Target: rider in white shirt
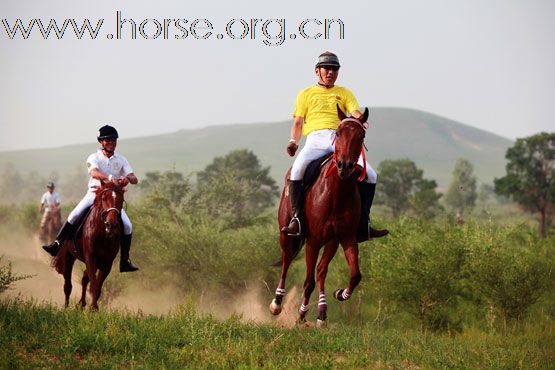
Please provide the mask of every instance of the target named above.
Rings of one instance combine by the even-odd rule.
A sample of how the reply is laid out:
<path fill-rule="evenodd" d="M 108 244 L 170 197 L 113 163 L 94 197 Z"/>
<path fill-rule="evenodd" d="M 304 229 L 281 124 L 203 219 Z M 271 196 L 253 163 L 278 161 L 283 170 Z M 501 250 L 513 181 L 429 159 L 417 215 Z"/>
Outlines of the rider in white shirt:
<path fill-rule="evenodd" d="M 61 224 L 60 203 L 61 202 L 59 193 L 55 189 L 55 184 L 51 181 L 47 183 L 47 191 L 42 195 L 39 210 L 40 213 L 42 213 L 42 217 L 40 225 L 40 234 L 41 242 L 46 236 L 46 229 L 50 222 L 55 221 L 57 226 Z"/>
<path fill-rule="evenodd" d="M 83 198 L 69 215 L 67 220 L 60 231 L 55 241 L 50 245 L 43 246 L 43 249 L 55 257 L 63 241 L 69 239 L 74 231 L 74 226 L 86 209 L 93 205 L 96 194 L 95 191 L 101 184 L 101 180 L 105 182 L 119 180 L 123 187 L 129 183 L 137 185 L 138 181 L 129 163 L 125 157 L 116 153 L 117 140 L 119 136 L 116 129 L 108 124 L 99 129 L 97 139 L 102 147 L 95 152 L 88 156 L 86 163 L 90 177 L 88 186 L 90 188 Z M 132 264 L 129 258 L 129 254 L 132 236 L 132 224 L 123 208 L 121 214 L 123 225 L 123 235 L 121 240 L 120 255 L 120 272 L 126 272 L 135 271 L 139 269 Z"/>

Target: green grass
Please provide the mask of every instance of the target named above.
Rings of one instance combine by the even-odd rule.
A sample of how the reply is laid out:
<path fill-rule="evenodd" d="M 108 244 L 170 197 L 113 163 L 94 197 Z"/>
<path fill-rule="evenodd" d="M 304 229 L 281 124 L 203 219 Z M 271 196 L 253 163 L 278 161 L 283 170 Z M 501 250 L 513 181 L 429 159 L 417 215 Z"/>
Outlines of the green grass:
<path fill-rule="evenodd" d="M 166 316 L 149 316 L 126 312 L 95 312 L 72 309 L 61 310 L 27 301 L 9 300 L 0 302 L 0 368 L 260 368 L 420 368 L 424 369 L 453 368 L 505 369 L 514 368 L 550 368 L 554 360 L 555 335 L 553 325 L 524 326 L 508 334 L 492 333 L 470 330 L 455 336 L 442 335 L 425 332 L 395 329 L 381 330 L 370 324 L 355 326 L 337 324 L 321 329 L 306 326 L 287 329 L 271 325 L 244 323 L 236 316 L 223 321 L 208 317 L 201 317 L 187 304 Z"/>

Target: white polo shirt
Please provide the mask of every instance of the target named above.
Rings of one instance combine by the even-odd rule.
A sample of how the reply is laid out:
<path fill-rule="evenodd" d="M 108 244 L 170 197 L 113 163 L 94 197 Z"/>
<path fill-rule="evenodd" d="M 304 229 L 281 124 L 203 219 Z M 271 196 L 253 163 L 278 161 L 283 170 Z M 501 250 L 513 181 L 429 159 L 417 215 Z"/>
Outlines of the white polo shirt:
<path fill-rule="evenodd" d="M 88 157 L 86 162 L 89 173 L 89 175 L 92 169 L 96 168 L 107 176 L 111 175 L 116 178 L 126 176 L 134 171 L 127 160 L 124 156 L 114 153 L 109 159 L 100 149 Z M 89 189 L 99 187 L 101 182 L 91 176 L 88 183 Z"/>
<path fill-rule="evenodd" d="M 42 195 L 41 200 L 41 204 L 44 205 L 45 212 L 49 212 L 52 210 L 52 206 L 55 205 L 59 205 L 60 203 L 60 197 L 58 192 L 54 191 L 51 193 L 48 191 Z"/>

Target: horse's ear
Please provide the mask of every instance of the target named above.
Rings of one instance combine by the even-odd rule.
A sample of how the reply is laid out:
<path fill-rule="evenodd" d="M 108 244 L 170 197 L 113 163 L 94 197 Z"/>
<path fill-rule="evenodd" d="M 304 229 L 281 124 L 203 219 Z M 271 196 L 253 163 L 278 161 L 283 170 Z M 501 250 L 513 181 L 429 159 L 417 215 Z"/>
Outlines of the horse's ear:
<path fill-rule="evenodd" d="M 362 117 L 361 118 L 361 123 L 366 123 L 368 119 L 369 114 L 369 110 L 368 107 L 365 107 L 365 110 Z"/>
<path fill-rule="evenodd" d="M 336 103 L 338 116 L 340 121 L 342 121 L 347 118 L 346 114 L 342 111 L 338 104 L 337 105 Z"/>

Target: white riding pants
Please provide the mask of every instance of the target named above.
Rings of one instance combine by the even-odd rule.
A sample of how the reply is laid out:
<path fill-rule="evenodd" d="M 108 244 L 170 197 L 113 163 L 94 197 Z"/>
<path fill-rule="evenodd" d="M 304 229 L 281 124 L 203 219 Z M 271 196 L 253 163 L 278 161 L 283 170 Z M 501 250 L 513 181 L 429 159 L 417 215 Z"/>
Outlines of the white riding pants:
<path fill-rule="evenodd" d="M 69 215 L 67 220 L 70 224 L 74 225 L 85 210 L 93 204 L 96 196 L 96 193 L 93 191 L 88 191 L 83 198 L 72 211 Z M 132 232 L 132 226 L 131 222 L 124 209 L 122 208 L 121 212 L 121 216 L 123 223 L 123 233 L 126 235 L 130 235 Z"/>
<path fill-rule="evenodd" d="M 335 130 L 329 129 L 320 130 L 314 131 L 307 135 L 306 141 L 304 146 L 295 159 L 291 171 L 290 180 L 302 180 L 307 167 L 310 162 L 323 156 L 334 152 L 333 140 L 335 136 Z M 374 185 L 377 181 L 377 174 L 370 164 L 366 161 L 366 169 L 367 177 L 365 181 Z M 359 165 L 363 166 L 363 159 L 361 154 L 358 160 Z"/>

